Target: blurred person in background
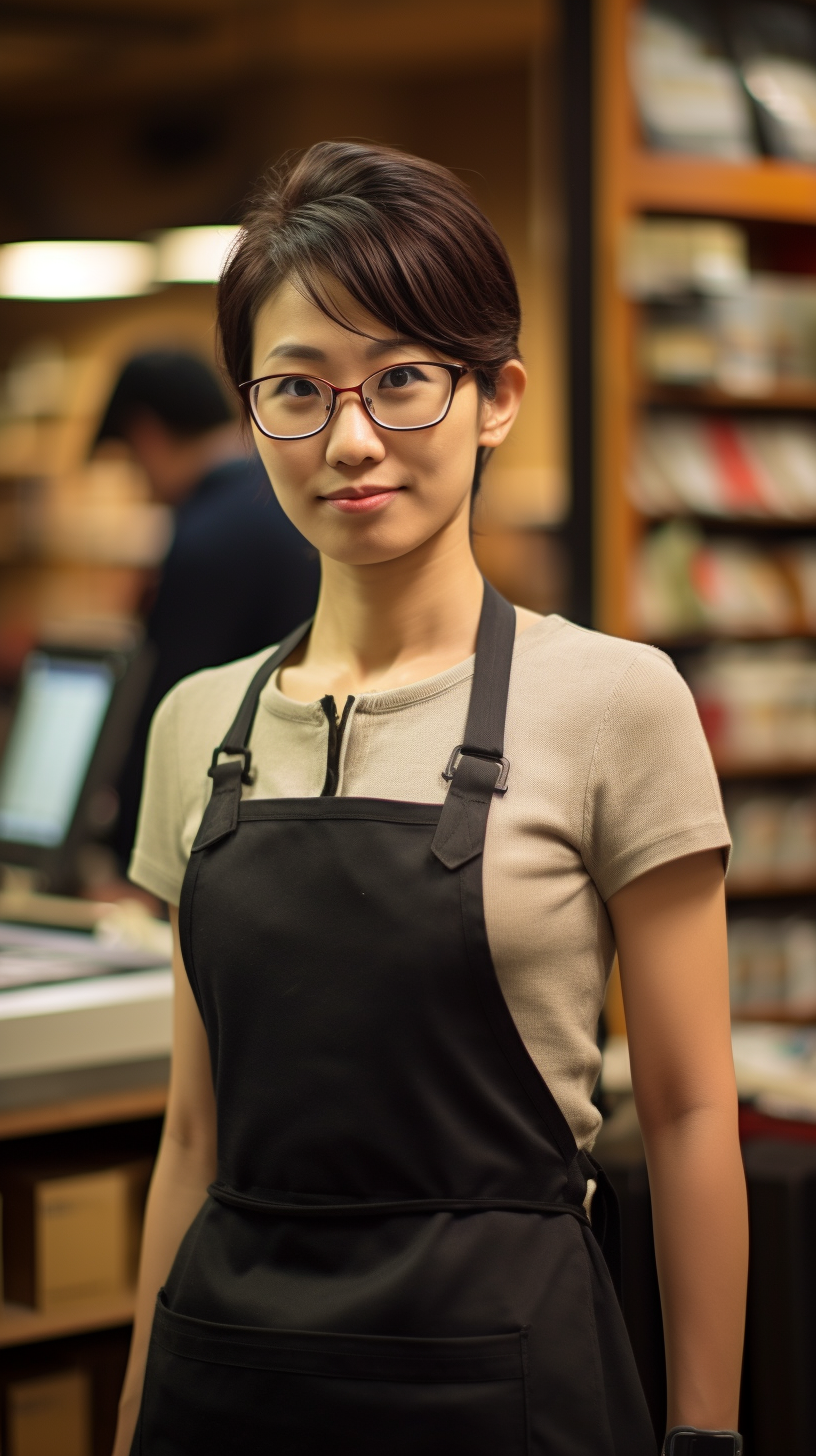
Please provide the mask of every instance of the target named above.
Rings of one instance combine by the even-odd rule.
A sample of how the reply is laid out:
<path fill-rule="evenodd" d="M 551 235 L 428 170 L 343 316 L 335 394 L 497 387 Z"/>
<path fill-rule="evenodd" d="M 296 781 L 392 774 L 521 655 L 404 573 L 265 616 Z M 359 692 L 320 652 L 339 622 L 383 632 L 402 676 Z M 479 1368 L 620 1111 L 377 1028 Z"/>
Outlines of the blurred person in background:
<path fill-rule="evenodd" d="M 130 359 L 117 381 L 96 438 L 97 446 L 108 440 L 122 440 L 146 475 L 155 499 L 175 510 L 174 537 L 145 617 L 147 639 L 155 653 L 155 666 L 119 783 L 119 812 L 113 846 L 123 867 L 127 864 L 135 833 L 149 724 L 159 702 L 178 681 L 199 670 L 245 657 L 279 640 L 315 609 L 319 580 L 318 553 L 306 542 L 281 509 L 255 452 L 249 456 L 240 429 L 212 369 L 189 352 L 161 348 Z"/>

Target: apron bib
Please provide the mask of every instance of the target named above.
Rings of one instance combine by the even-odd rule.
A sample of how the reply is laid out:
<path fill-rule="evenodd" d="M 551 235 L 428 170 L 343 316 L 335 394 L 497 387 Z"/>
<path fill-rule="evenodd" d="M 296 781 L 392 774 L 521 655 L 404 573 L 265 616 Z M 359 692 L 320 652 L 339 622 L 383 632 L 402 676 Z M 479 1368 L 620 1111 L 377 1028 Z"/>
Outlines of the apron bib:
<path fill-rule="evenodd" d="M 214 760 L 212 796 L 192 850 L 181 895 L 180 930 L 185 965 L 207 1031 L 217 1103 L 218 1176 L 182 1244 L 156 1307 L 134 1455 L 156 1456 L 576 1456 L 654 1456 L 655 1440 L 608 1267 L 584 1210 L 588 1176 L 601 1182 L 592 1208 L 595 1231 L 611 1212 L 598 1166 L 577 1148 L 570 1128 L 521 1040 L 496 978 L 486 933 L 482 892 L 482 853 L 492 796 L 512 789 L 512 770 L 503 755 L 504 724 L 515 629 L 514 610 L 486 584 L 465 739 L 448 763 L 449 793 L 442 806 L 363 798 L 241 800 L 251 769 L 250 736 L 260 691 L 309 628 L 303 625 L 260 667 Z"/>

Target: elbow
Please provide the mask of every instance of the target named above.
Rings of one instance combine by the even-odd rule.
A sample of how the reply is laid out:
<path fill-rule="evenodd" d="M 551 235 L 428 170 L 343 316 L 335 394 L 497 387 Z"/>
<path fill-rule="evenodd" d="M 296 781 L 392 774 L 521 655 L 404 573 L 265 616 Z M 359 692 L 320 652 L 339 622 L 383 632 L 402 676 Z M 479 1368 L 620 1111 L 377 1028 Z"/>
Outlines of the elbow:
<path fill-rule="evenodd" d="M 738 1119 L 738 1101 L 735 1083 L 732 1078 L 719 1080 L 715 1085 L 650 1087 L 645 1089 L 635 1087 L 635 1102 L 640 1126 L 645 1143 L 668 1136 L 681 1138 L 692 1137 L 716 1129 L 736 1132 Z"/>
<path fill-rule="evenodd" d="M 166 1117 L 161 1143 L 172 1159 L 195 1167 L 214 1170 L 216 1163 L 216 1130 L 214 1113 L 210 1115 L 210 1109 L 173 1106 L 171 1101 Z"/>

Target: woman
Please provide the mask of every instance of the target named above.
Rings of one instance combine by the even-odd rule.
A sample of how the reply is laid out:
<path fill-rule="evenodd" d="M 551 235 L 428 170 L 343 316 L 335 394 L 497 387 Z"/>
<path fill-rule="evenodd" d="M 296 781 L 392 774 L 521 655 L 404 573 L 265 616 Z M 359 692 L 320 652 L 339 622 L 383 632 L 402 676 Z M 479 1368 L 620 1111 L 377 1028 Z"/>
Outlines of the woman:
<path fill-rule="evenodd" d="M 388 1456 L 647 1456 L 655 1442 L 602 1252 L 605 1195 L 588 1154 L 600 1121 L 589 1099 L 600 1065 L 593 1035 L 616 945 L 623 975 L 636 1097 L 649 1160 L 668 1351 L 670 1425 L 713 1430 L 736 1426 L 746 1259 L 745 1211 L 730 1044 L 722 879 L 727 836 L 714 773 L 689 693 L 663 654 L 511 607 L 485 586 L 470 551 L 470 507 L 485 455 L 508 435 L 524 393 L 516 286 L 502 243 L 462 186 L 442 168 L 382 148 L 322 143 L 263 190 L 220 282 L 223 353 L 281 505 L 323 560 L 317 617 L 270 653 L 188 678 L 166 698 L 155 718 L 132 878 L 169 901 L 176 940 L 175 1046 L 169 1108 L 147 1212 L 137 1318 L 115 1453 L 136 1452 Z"/>

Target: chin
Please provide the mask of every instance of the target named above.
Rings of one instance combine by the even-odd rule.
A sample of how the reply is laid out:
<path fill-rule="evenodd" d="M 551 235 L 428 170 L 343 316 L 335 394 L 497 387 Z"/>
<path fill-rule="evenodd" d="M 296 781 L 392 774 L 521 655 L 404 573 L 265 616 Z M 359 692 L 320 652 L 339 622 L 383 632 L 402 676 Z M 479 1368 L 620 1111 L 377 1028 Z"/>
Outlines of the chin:
<path fill-rule="evenodd" d="M 344 565 L 355 567 L 375 566 L 407 556 L 425 543 L 421 541 L 411 541 L 404 543 L 347 543 L 345 548 L 333 543 L 329 546 L 318 547 L 322 556 Z"/>
<path fill-rule="evenodd" d="M 339 530 L 315 532 L 308 538 L 324 557 L 349 566 L 373 566 L 404 557 L 419 549 L 445 526 L 444 522 L 427 523 L 424 529 L 404 530 L 386 529 L 385 524 L 356 522 Z"/>

